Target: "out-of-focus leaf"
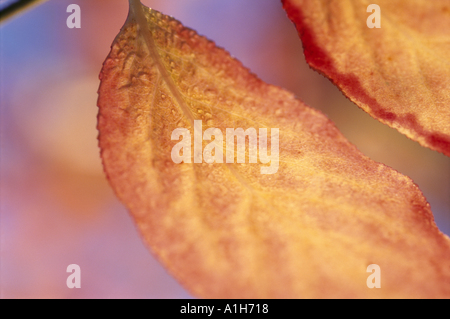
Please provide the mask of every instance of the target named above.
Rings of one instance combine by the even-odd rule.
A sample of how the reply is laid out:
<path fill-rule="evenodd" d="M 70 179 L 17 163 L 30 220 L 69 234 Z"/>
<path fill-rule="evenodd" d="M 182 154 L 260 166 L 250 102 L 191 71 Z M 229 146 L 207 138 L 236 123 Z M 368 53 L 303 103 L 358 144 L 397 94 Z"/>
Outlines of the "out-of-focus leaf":
<path fill-rule="evenodd" d="M 422 145 L 441 152 L 450 157 L 450 2 L 446 0 L 429 1 L 425 0 L 399 0 L 395 1 L 381 0 L 376 2 L 380 8 L 380 16 L 381 28 L 369 28 L 366 21 L 372 12 L 367 13 L 367 8 L 371 2 L 364 0 L 319 0 L 315 1 L 301 0 L 283 0 L 284 7 L 290 18 L 295 24 L 302 40 L 306 59 L 310 66 L 326 76 L 351 100 L 375 118 L 401 132 Z"/>
<path fill-rule="evenodd" d="M 410 179 L 383 165 L 368 159 L 346 140 L 331 122 L 319 112 L 306 106 L 289 92 L 262 82 L 225 51 L 168 16 L 141 6 L 138 1 L 131 1 L 131 11 L 126 23 L 112 45 L 112 49 L 103 66 L 99 94 L 99 142 L 106 174 L 117 195 L 129 209 L 146 243 L 172 274 L 197 296 L 206 297 L 450 297 L 450 240 L 437 229 L 428 204 L 419 189 Z M 244 164 L 174 163 L 171 157 L 172 148 L 180 141 L 171 140 L 172 131 L 181 127 L 189 128 L 193 137 L 193 120 L 203 120 L 203 129 L 215 127 L 225 134 L 227 128 L 279 129 L 279 170 L 274 174 L 261 174 L 260 169 L 270 164 L 249 163 L 248 153 Z M 378 264 L 381 269 L 381 289 L 368 289 L 366 282 L 369 275 L 366 271 L 369 264 Z"/>

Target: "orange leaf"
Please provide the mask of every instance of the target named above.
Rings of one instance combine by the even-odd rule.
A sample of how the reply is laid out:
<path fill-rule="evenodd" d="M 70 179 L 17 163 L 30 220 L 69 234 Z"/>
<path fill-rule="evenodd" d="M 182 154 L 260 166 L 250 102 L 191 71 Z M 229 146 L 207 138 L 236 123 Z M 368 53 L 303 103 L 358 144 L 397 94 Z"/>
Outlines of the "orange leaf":
<path fill-rule="evenodd" d="M 99 141 L 105 171 L 117 195 L 129 209 L 146 243 L 172 274 L 197 296 L 229 298 L 316 297 L 450 297 L 450 240 L 437 229 L 427 202 L 418 188 L 410 179 L 383 165 L 370 160 L 352 146 L 323 114 L 305 105 L 290 93 L 262 82 L 225 51 L 172 18 L 140 5 L 138 1 L 132 0 L 130 14 L 103 66 L 99 94 Z M 188 156 L 183 163 L 174 164 L 173 149 L 181 141 L 170 139 L 175 129 L 187 128 L 192 138 L 200 127 L 195 120 L 201 120 L 203 130 L 216 128 L 228 136 L 227 128 L 255 129 L 261 143 L 266 128 L 269 132 L 267 149 L 259 144 L 257 157 L 249 150 L 250 141 L 245 149 L 245 163 L 236 163 L 243 151 L 232 152 L 231 163 L 193 163 Z M 381 270 L 381 289 L 367 287 L 367 266 L 378 264 Z M 223 159 L 230 143 L 220 143 L 217 131 L 214 142 L 203 141 L 199 151 L 215 146 L 215 154 L 223 149 Z M 191 145 L 178 154 L 198 156 L 197 148 Z M 268 148 L 271 158 L 270 163 L 261 163 Z M 276 156 L 277 127 L 279 131 L 279 162 Z M 276 168 L 266 175 L 261 168 Z M 258 163 L 248 163 L 257 158 Z"/>
<path fill-rule="evenodd" d="M 331 1 L 283 0 L 285 10 L 290 18 L 296 25 L 303 44 L 306 59 L 310 66 L 326 76 L 352 101 L 375 118 L 399 131 L 422 145 L 438 151 L 450 156 L 450 5 L 449 0 L 418 0 L 414 1 L 402 0 L 395 1 L 381 0 L 376 2 L 380 9 L 380 28 L 369 28 L 367 20 L 374 22 L 372 14 L 377 13 L 371 8 L 367 13 L 370 2 L 362 0 L 337 0 Z"/>

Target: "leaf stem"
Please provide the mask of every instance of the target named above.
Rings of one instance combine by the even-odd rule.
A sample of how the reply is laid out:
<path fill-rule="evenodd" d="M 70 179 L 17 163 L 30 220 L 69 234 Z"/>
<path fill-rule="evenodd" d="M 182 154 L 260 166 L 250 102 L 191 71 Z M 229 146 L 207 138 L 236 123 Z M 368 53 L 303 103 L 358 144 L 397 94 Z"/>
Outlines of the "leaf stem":
<path fill-rule="evenodd" d="M 130 13 L 136 20 L 140 33 L 143 37 L 149 51 L 150 55 L 158 69 L 162 77 L 184 114 L 187 118 L 192 126 L 192 127 L 196 126 L 194 122 L 194 117 L 177 88 L 176 85 L 170 75 L 163 63 L 155 45 L 150 29 L 149 29 L 147 20 L 144 14 L 140 0 L 129 0 L 130 8 Z"/>
<path fill-rule="evenodd" d="M 9 5 L 0 11 L 0 23 L 4 23 L 13 17 L 30 9 L 48 0 L 20 0 L 15 2 L 14 2 Z"/>

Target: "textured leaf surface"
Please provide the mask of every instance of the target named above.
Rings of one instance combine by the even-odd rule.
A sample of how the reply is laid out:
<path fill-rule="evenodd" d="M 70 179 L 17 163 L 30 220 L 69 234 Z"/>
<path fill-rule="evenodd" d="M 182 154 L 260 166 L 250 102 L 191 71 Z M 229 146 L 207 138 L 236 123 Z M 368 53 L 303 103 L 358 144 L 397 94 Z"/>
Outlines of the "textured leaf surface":
<path fill-rule="evenodd" d="M 171 273 L 196 296 L 229 298 L 236 297 L 450 297 L 450 241 L 436 227 L 428 204 L 417 187 L 410 179 L 387 167 L 367 158 L 348 142 L 325 116 L 305 105 L 290 93 L 262 82 L 225 51 L 168 16 L 139 5 L 139 1 L 132 1 L 129 18 L 114 42 L 102 70 L 98 104 L 100 109 L 98 119 L 99 139 L 105 171 L 114 190 L 131 212 L 145 241 Z M 179 141 L 170 140 L 173 130 L 180 127 L 189 128 L 193 137 L 192 121 L 197 119 L 203 120 L 203 129 L 216 126 L 225 134 L 226 128 L 279 128 L 279 170 L 274 174 L 261 174 L 259 169 L 270 164 L 254 163 L 235 164 L 173 163 L 171 156 L 172 147 Z M 365 270 L 370 263 L 381 266 L 381 289 L 369 289 L 365 283 L 369 274 Z"/>
<path fill-rule="evenodd" d="M 347 97 L 372 116 L 396 129 L 422 145 L 441 152 L 450 157 L 450 2 L 446 0 L 429 1 L 425 0 L 400 0 L 396 1 L 382 0 L 376 2 L 381 10 L 381 28 L 368 28 L 366 21 L 371 14 L 366 12 L 370 1 L 362 0 L 320 0 L 316 1 L 298 0 L 283 0 L 284 6 L 291 20 L 295 23 L 303 43 L 305 56 L 310 66 L 322 73 L 338 86 Z"/>

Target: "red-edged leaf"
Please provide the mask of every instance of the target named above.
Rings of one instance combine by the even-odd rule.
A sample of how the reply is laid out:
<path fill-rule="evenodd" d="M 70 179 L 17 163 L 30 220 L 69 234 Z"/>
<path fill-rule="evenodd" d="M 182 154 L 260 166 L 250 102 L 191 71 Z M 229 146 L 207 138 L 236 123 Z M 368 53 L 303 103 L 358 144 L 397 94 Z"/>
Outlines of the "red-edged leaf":
<path fill-rule="evenodd" d="M 346 96 L 369 114 L 425 146 L 450 156 L 450 2 L 446 0 L 418 0 L 376 1 L 380 8 L 380 28 L 368 28 L 367 20 L 374 11 L 366 12 L 370 2 L 363 0 L 283 0 L 284 7 L 290 18 L 296 25 L 303 44 L 306 59 L 310 66 L 322 73 L 341 89 Z"/>
<path fill-rule="evenodd" d="M 138 1 L 132 0 L 129 18 L 114 42 L 102 69 L 99 93 L 99 139 L 105 171 L 117 195 L 129 209 L 145 241 L 169 271 L 197 296 L 227 298 L 324 297 L 450 297 L 450 240 L 437 229 L 428 204 L 417 187 L 410 179 L 383 165 L 368 159 L 349 143 L 323 114 L 307 106 L 284 90 L 262 82 L 225 51 L 168 16 L 141 6 Z M 216 128 L 226 135 L 226 128 L 255 129 L 262 138 L 261 129 L 279 130 L 279 161 L 274 156 L 268 164 L 261 163 L 261 154 L 267 149 L 258 145 L 258 163 L 250 163 L 249 147 L 245 149 L 245 163 L 239 165 L 234 157 L 232 163 L 174 163 L 172 156 L 173 148 L 180 141 L 170 139 L 176 128 L 187 128 L 193 138 L 195 120 L 202 120 L 203 129 Z M 381 289 L 367 287 L 368 265 L 377 264 L 381 270 Z M 275 155 L 276 136 L 270 135 L 271 156 Z M 278 168 L 271 174 L 260 174 L 270 165 Z M 229 145 L 215 140 L 216 151 Z"/>

